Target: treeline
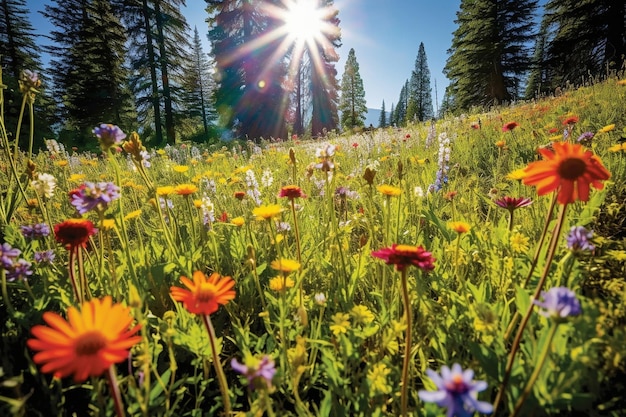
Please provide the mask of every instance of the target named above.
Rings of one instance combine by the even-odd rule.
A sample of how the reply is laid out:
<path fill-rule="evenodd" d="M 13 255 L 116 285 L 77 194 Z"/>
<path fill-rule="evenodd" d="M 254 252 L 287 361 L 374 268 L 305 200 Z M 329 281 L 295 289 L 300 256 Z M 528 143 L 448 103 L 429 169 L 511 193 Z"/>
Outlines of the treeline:
<path fill-rule="evenodd" d="M 355 51 L 350 50 L 340 87 L 335 66 L 341 41 L 339 13 L 331 0 L 319 0 L 311 19 L 319 20 L 319 34 L 303 41 L 284 29 L 289 12 L 284 1 L 206 0 L 207 26 L 191 30 L 180 10 L 185 0 L 50 0 L 42 13 L 55 27 L 43 40 L 36 40 L 25 0 L 0 0 L 0 47 L 6 87 L 4 108 L 7 131 L 14 131 L 22 104 L 17 81 L 22 69 L 36 70 L 43 78 L 42 89 L 36 103 L 36 138 L 56 136 L 67 145 L 84 148 L 93 143 L 91 129 L 102 122 L 117 124 L 127 131 L 138 130 L 149 144 L 157 146 L 182 140 L 206 141 L 210 138 L 285 138 L 289 133 L 317 137 L 336 129 L 362 127 L 367 109 Z M 423 42 L 419 44 L 415 67 L 403 85 L 397 102 L 388 114 L 382 102 L 381 127 L 431 119 L 439 113 L 464 111 L 474 106 L 487 106 L 549 93 L 570 83 L 577 85 L 588 79 L 621 69 L 626 55 L 626 0 L 549 0 L 541 4 L 536 0 L 461 0 L 444 74 L 450 79 L 439 109 L 433 109 L 431 78 Z M 208 36 L 213 50 L 202 51 L 201 36 Z M 45 69 L 41 62 L 42 52 L 52 57 Z"/>

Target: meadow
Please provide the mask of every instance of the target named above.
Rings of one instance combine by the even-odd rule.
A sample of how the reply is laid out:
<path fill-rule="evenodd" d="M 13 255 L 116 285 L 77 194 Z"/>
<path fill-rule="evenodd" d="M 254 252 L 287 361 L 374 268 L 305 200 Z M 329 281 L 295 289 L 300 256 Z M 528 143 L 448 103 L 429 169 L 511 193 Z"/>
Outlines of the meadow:
<path fill-rule="evenodd" d="M 357 133 L 331 134 L 318 140 L 290 139 L 205 145 L 188 143 L 157 149 L 147 148 L 138 135 L 111 125 L 94 126 L 94 139 L 102 151 L 95 154 L 48 141 L 46 151 L 19 150 L 2 122 L 0 219 L 2 228 L 0 414 L 20 416 L 220 416 L 474 416 L 622 416 L 626 411 L 625 388 L 626 166 L 626 81 L 615 77 L 540 100 L 429 122 Z M 36 99 L 36 85 L 22 84 L 26 102 Z"/>

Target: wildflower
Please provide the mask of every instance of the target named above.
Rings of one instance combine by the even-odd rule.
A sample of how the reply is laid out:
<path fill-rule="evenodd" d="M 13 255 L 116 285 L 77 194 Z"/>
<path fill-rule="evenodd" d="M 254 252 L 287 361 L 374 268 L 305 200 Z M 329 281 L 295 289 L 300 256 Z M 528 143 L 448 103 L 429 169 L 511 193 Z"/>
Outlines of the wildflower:
<path fill-rule="evenodd" d="M 35 239 L 39 238 L 46 237 L 50 234 L 50 227 L 45 223 L 39 223 L 32 225 L 21 225 L 20 228 L 23 236 L 29 239 Z"/>
<path fill-rule="evenodd" d="M 612 152 L 626 151 L 626 142 L 624 142 L 620 144 L 617 144 L 608 148 L 609 151 Z"/>
<path fill-rule="evenodd" d="M 267 169 L 265 169 L 262 174 L 261 181 L 262 186 L 266 188 L 268 188 L 272 186 L 274 179 L 271 170 Z"/>
<path fill-rule="evenodd" d="M 234 357 L 231 361 L 231 366 L 233 369 L 246 377 L 250 388 L 256 389 L 271 388 L 273 378 L 276 372 L 275 363 L 268 355 L 262 355 L 264 356 L 260 359 L 250 356 L 245 358 L 244 363 L 239 363 Z"/>
<path fill-rule="evenodd" d="M 511 212 L 519 208 L 530 206 L 532 204 L 532 200 L 530 198 L 518 197 L 512 197 L 506 196 L 499 199 L 495 200 L 495 204 L 500 207 L 505 209 Z"/>
<path fill-rule="evenodd" d="M 118 186 L 109 182 L 101 182 L 97 183 L 89 182 L 85 182 L 84 184 L 69 192 L 70 200 L 70 204 L 75 207 L 79 214 L 84 214 L 92 210 L 102 211 L 106 210 L 109 204 L 120 197 L 120 190 Z"/>
<path fill-rule="evenodd" d="M 435 260 L 430 252 L 425 251 L 422 246 L 413 246 L 398 244 L 394 244 L 390 247 L 384 248 L 371 252 L 372 256 L 382 259 L 388 264 L 393 264 L 398 271 L 403 271 L 408 265 L 413 265 L 425 271 L 428 271 L 434 269 L 434 262 Z"/>
<path fill-rule="evenodd" d="M 209 315 L 217 311 L 220 304 L 225 305 L 231 300 L 235 298 L 235 291 L 232 289 L 236 282 L 230 276 L 223 277 L 215 271 L 208 279 L 202 271 L 195 271 L 193 274 L 193 282 L 184 276 L 181 276 L 181 282 L 189 289 L 187 290 L 174 286 L 170 287 L 170 294 L 175 301 L 182 302 L 187 310 L 193 314 L 198 314 Z"/>
<path fill-rule="evenodd" d="M 8 281 L 12 281 L 22 279 L 28 279 L 26 278 L 34 273 L 31 269 L 31 263 L 23 259 L 19 259 L 15 262 L 14 262 L 10 269 L 7 270 L 6 276 Z"/>
<path fill-rule="evenodd" d="M 470 125 L 471 128 L 475 130 L 476 130 L 480 129 L 481 125 L 480 126 L 480 122 L 472 122 Z"/>
<path fill-rule="evenodd" d="M 347 331 L 350 326 L 349 315 L 344 313 L 338 312 L 331 317 L 333 324 L 330 325 L 330 329 L 333 333 L 336 336 L 347 333 Z"/>
<path fill-rule="evenodd" d="M 39 251 L 34 253 L 34 259 L 36 263 L 43 264 L 52 264 L 56 256 L 53 250 L 49 250 Z"/>
<path fill-rule="evenodd" d="M 278 195 L 279 198 L 287 198 L 290 200 L 292 200 L 296 198 L 306 198 L 306 196 L 303 192 L 301 188 L 295 185 L 288 185 L 282 187 Z"/>
<path fill-rule="evenodd" d="M 356 305 L 351 309 L 350 314 L 357 323 L 366 325 L 371 323 L 374 319 L 374 314 L 369 310 L 367 306 L 363 305 Z"/>
<path fill-rule="evenodd" d="M 290 288 L 294 287 L 295 283 L 293 279 L 289 277 L 280 276 L 276 276 L 269 280 L 269 288 L 274 291 L 280 292 Z"/>
<path fill-rule="evenodd" d="M 423 188 L 419 186 L 416 186 L 414 189 L 414 193 L 417 198 L 423 198 L 425 194 Z"/>
<path fill-rule="evenodd" d="M 350 145 L 355 149 L 357 149 L 359 145 L 359 143 L 355 142 Z"/>
<path fill-rule="evenodd" d="M 113 304 L 111 296 L 107 296 L 102 299 L 93 299 L 82 304 L 80 312 L 74 307 L 69 307 L 67 314 L 67 321 L 55 313 L 45 312 L 42 317 L 49 327 L 41 325 L 34 326 L 31 331 L 34 337 L 27 341 L 28 348 L 38 352 L 33 356 L 34 362 L 41 366 L 41 371 L 45 373 L 53 373 L 55 377 L 60 378 L 72 375 L 77 383 L 85 381 L 88 377 L 101 375 L 113 364 L 128 360 L 130 348 L 140 341 L 141 337 L 134 334 L 141 328 L 140 324 L 129 329 L 133 320 L 129 308 L 119 304 Z"/>
<path fill-rule="evenodd" d="M 400 188 L 385 184 L 377 186 L 377 190 L 382 194 L 388 197 L 393 197 L 398 196 L 400 195 L 402 191 Z"/>
<path fill-rule="evenodd" d="M 566 239 L 567 241 L 567 248 L 573 251 L 591 251 L 595 250 L 595 246 L 589 241 L 593 236 L 593 232 L 588 230 L 582 226 L 573 226 L 570 231 Z"/>
<path fill-rule="evenodd" d="M 620 86 L 626 85 L 626 79 L 624 80 L 619 80 L 617 81 L 617 85 L 622 85 Z"/>
<path fill-rule="evenodd" d="M 186 196 L 190 195 L 198 191 L 198 187 L 192 184 L 180 184 L 180 185 L 175 186 L 174 191 L 177 195 Z"/>
<path fill-rule="evenodd" d="M 454 198 L 458 193 L 457 191 L 449 191 L 444 195 L 444 199 L 448 201 L 452 201 Z"/>
<path fill-rule="evenodd" d="M 529 239 L 530 238 L 519 232 L 514 232 L 511 236 L 509 240 L 512 250 L 516 253 L 526 253 L 529 249 Z"/>
<path fill-rule="evenodd" d="M 93 133 L 96 135 L 103 150 L 106 151 L 111 148 L 111 146 L 119 144 L 122 140 L 126 138 L 126 134 L 117 126 L 112 124 L 102 124 L 98 127 L 94 128 Z"/>
<path fill-rule="evenodd" d="M 598 131 L 598 133 L 607 133 L 615 129 L 615 124 L 610 124 L 605 126 Z"/>
<path fill-rule="evenodd" d="M 175 192 L 175 188 L 172 186 L 162 186 L 156 188 L 156 192 L 157 196 L 166 196 L 171 194 Z"/>
<path fill-rule="evenodd" d="M 474 372 L 470 369 L 463 371 L 462 367 L 456 362 L 451 369 L 446 366 L 442 366 L 440 375 L 436 372 L 430 369 L 425 371 L 437 387 L 438 391 L 433 391 L 419 390 L 418 395 L 424 402 L 435 402 L 437 405 L 448 408 L 447 415 L 450 417 L 454 416 L 461 417 L 471 417 L 475 411 L 487 414 L 493 412 L 493 406 L 489 403 L 477 400 L 477 394 L 487 388 L 487 383 L 484 381 L 473 381 Z"/>
<path fill-rule="evenodd" d="M 256 218 L 258 220 L 269 220 L 275 217 L 279 216 L 282 210 L 280 206 L 276 204 L 271 204 L 269 205 L 265 205 L 254 208 L 252 213 Z"/>
<path fill-rule="evenodd" d="M 335 154 L 336 147 L 330 144 L 326 144 L 324 148 L 318 148 L 316 151 L 316 157 L 321 161 L 313 166 L 325 172 L 332 171 L 335 166 L 332 159 Z"/>
<path fill-rule="evenodd" d="M 234 226 L 240 227 L 244 225 L 245 224 L 245 220 L 243 217 L 239 216 L 240 217 L 236 217 L 231 220 L 231 224 L 236 225 Z"/>
<path fill-rule="evenodd" d="M 501 149 L 503 149 L 506 145 L 506 141 L 504 140 L 499 140 L 495 142 L 495 146 Z"/>
<path fill-rule="evenodd" d="M 572 203 L 577 200 L 588 201 L 590 185 L 601 190 L 604 186 L 601 181 L 610 178 L 610 174 L 603 165 L 600 159 L 590 151 L 586 150 L 579 144 L 572 144 L 564 142 L 554 142 L 554 152 L 545 148 L 539 150 L 544 160 L 530 163 L 525 169 L 524 184 L 537 186 L 537 191 L 540 196 L 555 190 L 558 190 L 558 202 L 562 204 Z"/>
<path fill-rule="evenodd" d="M 325 305 L 327 301 L 326 297 L 324 293 L 316 293 L 314 296 L 315 303 L 319 305 L 323 306 Z"/>
<path fill-rule="evenodd" d="M 512 131 L 517 127 L 520 125 L 518 123 L 513 121 L 514 122 L 509 122 L 503 125 L 502 130 L 502 132 Z"/>
<path fill-rule="evenodd" d="M 5 242 L 0 245 L 0 266 L 6 269 L 11 268 L 13 264 L 21 253 L 20 249 L 14 248 L 9 244 Z"/>
<path fill-rule="evenodd" d="M 53 194 L 55 190 L 57 181 L 55 177 L 49 174 L 45 173 L 41 173 L 37 175 L 37 179 L 31 181 L 31 185 L 39 195 L 43 195 L 44 197 L 49 199 L 52 198 Z"/>
<path fill-rule="evenodd" d="M 573 291 L 565 287 L 554 287 L 547 291 L 543 291 L 541 295 L 544 301 L 534 300 L 534 304 L 543 309 L 539 311 L 539 314 L 559 321 L 570 316 L 575 316 L 582 313 L 582 309 L 579 301 Z"/>
<path fill-rule="evenodd" d="M 19 84 L 21 94 L 32 93 L 36 93 L 39 91 L 35 90 L 41 86 L 41 81 L 37 72 L 32 71 L 28 70 L 23 70 L 20 74 L 18 82 Z"/>
<path fill-rule="evenodd" d="M 565 126 L 570 126 L 577 123 L 579 121 L 579 117 L 577 116 L 571 116 L 566 118 L 565 118 L 562 123 Z"/>
<path fill-rule="evenodd" d="M 468 223 L 461 221 L 452 221 L 447 224 L 448 228 L 460 234 L 470 232 L 468 231 L 472 228 L 471 227 Z"/>
<path fill-rule="evenodd" d="M 380 394 L 391 394 L 392 388 L 389 384 L 387 378 L 391 371 L 384 363 L 377 363 L 370 368 L 367 373 L 367 380 L 369 384 L 370 388 L 370 395 L 372 396 Z"/>
<path fill-rule="evenodd" d="M 234 197 L 239 200 L 241 201 L 246 195 L 246 193 L 242 191 L 238 191 L 234 192 Z"/>
<path fill-rule="evenodd" d="M 506 177 L 511 180 L 522 180 L 524 177 L 525 179 L 526 174 L 524 169 L 518 169 L 509 173 Z"/>
<path fill-rule="evenodd" d="M 95 235 L 97 231 L 92 222 L 86 219 L 69 219 L 54 226 L 55 240 L 64 245 L 69 251 L 81 246 L 85 248 L 90 236 Z"/>
<path fill-rule="evenodd" d="M 270 265 L 272 269 L 282 272 L 284 274 L 288 274 L 296 271 L 300 269 L 301 265 L 299 262 L 293 260 L 281 258 L 277 260 L 272 261 Z"/>
<path fill-rule="evenodd" d="M 185 173 L 189 170 L 189 166 L 183 165 L 174 165 L 172 168 L 173 171 L 179 173 Z"/>
<path fill-rule="evenodd" d="M 133 219 L 137 218 L 142 214 L 142 210 L 140 209 L 130 212 L 124 216 L 124 221 L 132 220 Z"/>
<path fill-rule="evenodd" d="M 577 142 L 581 144 L 586 145 L 590 144 L 595 135 L 594 134 L 593 132 L 584 132 L 577 138 Z"/>

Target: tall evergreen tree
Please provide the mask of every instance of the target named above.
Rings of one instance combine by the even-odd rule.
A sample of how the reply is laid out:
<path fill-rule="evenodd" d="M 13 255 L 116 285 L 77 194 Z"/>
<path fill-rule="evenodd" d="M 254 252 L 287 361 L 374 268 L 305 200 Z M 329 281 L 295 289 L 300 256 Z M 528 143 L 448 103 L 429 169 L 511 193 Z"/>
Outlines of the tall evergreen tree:
<path fill-rule="evenodd" d="M 362 79 L 359 72 L 359 65 L 355 53 L 354 48 L 350 48 L 345 65 L 341 83 L 341 97 L 339 103 L 339 109 L 341 113 L 341 125 L 344 130 L 349 130 L 358 127 L 363 127 L 365 118 L 367 113 L 367 108 L 365 98 L 365 92 Z"/>
<path fill-rule="evenodd" d="M 393 126 L 391 127 L 397 126 L 397 120 L 395 117 L 395 111 L 394 104 L 393 101 L 390 108 L 389 117 L 389 126 Z"/>
<path fill-rule="evenodd" d="M 420 121 L 431 119 L 434 115 L 432 99 L 432 91 L 430 81 L 430 71 L 427 63 L 427 59 L 424 44 L 420 43 L 417 57 L 415 63 L 415 67 L 410 78 L 409 89 L 409 101 L 411 105 L 407 106 L 407 112 L 406 117 L 407 121 L 411 121 L 415 120 Z"/>
<path fill-rule="evenodd" d="M 410 81 L 406 80 L 401 89 L 400 95 L 398 101 L 395 108 L 394 121 L 397 127 L 405 126 L 407 110 L 409 103 L 409 82 Z"/>
<path fill-rule="evenodd" d="M 126 38 L 124 28 L 117 17 L 118 13 L 108 0 L 72 0 L 66 1 L 54 0 L 53 4 L 47 5 L 43 14 L 52 22 L 56 29 L 50 33 L 55 44 L 48 49 L 53 57 L 51 61 L 57 96 L 62 98 L 62 106 L 66 132 L 62 139 L 72 140 L 75 146 L 90 145 L 93 141 L 92 128 L 101 123 L 115 123 L 127 129 L 134 123 L 135 116 L 133 112 L 130 94 L 127 87 L 127 70 L 124 65 L 126 52 Z"/>
<path fill-rule="evenodd" d="M 377 127 L 383 128 L 387 127 L 387 118 L 385 106 L 385 101 L 383 100 L 381 108 L 381 113 L 379 119 L 379 126 Z"/>
<path fill-rule="evenodd" d="M 28 15 L 28 9 L 25 0 L 0 0 L 0 64 L 3 70 L 3 82 L 7 87 L 4 93 L 4 117 L 5 127 L 9 133 L 15 133 L 19 119 L 22 101 L 18 80 L 22 71 L 27 70 L 36 72 L 42 81 L 35 103 L 35 118 L 34 147 L 36 148 L 43 143 L 43 138 L 51 136 L 50 126 L 52 121 L 48 111 L 50 100 L 47 90 L 47 82 L 40 59 L 40 49 L 37 45 L 33 28 Z M 29 129 L 21 128 L 20 143 L 25 146 L 29 139 Z M 23 125 L 30 124 L 28 112 L 27 111 L 22 121 Z"/>
<path fill-rule="evenodd" d="M 547 21 L 543 18 L 534 45 L 534 52 L 527 84 L 525 96 L 528 98 L 533 98 L 536 94 L 544 92 L 548 90 L 549 86 L 547 82 L 547 67 L 545 64 L 547 60 L 546 49 L 548 38 L 548 26 Z"/>
<path fill-rule="evenodd" d="M 451 81 L 451 87 L 455 100 L 455 105 L 462 109 L 466 109 L 474 105 L 486 105 L 508 101 L 520 95 L 521 81 L 529 68 L 530 54 L 528 45 L 534 36 L 533 32 L 535 12 L 537 8 L 537 0 L 462 0 L 455 22 L 458 26 L 453 34 L 452 47 L 448 50 L 449 56 L 443 71 Z"/>
<path fill-rule="evenodd" d="M 607 68 L 619 71 L 626 56 L 626 0 L 551 0 L 546 3 L 542 24 L 547 27 L 548 37 L 543 65 L 551 88 L 562 86 L 568 81 L 577 84 L 582 82 L 590 74 L 594 76 L 604 74 Z"/>
<path fill-rule="evenodd" d="M 337 109 L 338 97 L 338 90 L 337 73 L 335 65 L 339 58 L 335 49 L 341 46 L 341 34 L 339 28 L 338 10 L 334 6 L 334 0 L 321 0 L 319 7 L 325 9 L 323 23 L 327 29 L 323 33 L 323 42 L 316 45 L 317 51 L 311 52 L 317 56 L 311 57 L 315 64 L 311 68 L 312 75 L 311 79 L 312 109 L 311 132 L 314 137 L 337 128 L 338 124 L 338 113 Z"/>

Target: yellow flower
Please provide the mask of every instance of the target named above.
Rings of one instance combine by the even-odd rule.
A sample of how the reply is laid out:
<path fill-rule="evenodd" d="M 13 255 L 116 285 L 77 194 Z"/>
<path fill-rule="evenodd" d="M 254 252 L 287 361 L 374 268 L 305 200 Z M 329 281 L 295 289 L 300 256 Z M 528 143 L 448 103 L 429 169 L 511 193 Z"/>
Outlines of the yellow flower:
<path fill-rule="evenodd" d="M 247 165 L 237 168 L 233 171 L 233 175 L 236 175 L 247 172 L 248 170 L 252 170 L 254 166 L 250 165 Z"/>
<path fill-rule="evenodd" d="M 613 152 L 626 151 L 626 142 L 623 143 L 614 145 L 607 149 L 611 152 Z"/>
<path fill-rule="evenodd" d="M 377 190 L 382 194 L 388 196 L 398 196 L 402 193 L 400 188 L 385 184 L 384 184 L 382 185 L 377 186 Z"/>
<path fill-rule="evenodd" d="M 407 324 L 403 321 L 401 321 L 391 320 L 391 329 L 393 333 L 397 336 L 401 336 L 406 329 L 407 329 Z"/>
<path fill-rule="evenodd" d="M 374 319 L 374 314 L 369 310 L 367 306 L 363 305 L 356 305 L 351 309 L 350 314 L 355 321 L 360 324 L 367 324 L 371 323 Z"/>
<path fill-rule="evenodd" d="M 524 179 L 526 175 L 524 167 L 513 171 L 507 175 L 507 178 L 511 180 L 520 180 Z"/>
<path fill-rule="evenodd" d="M 79 182 L 83 181 L 86 177 L 86 175 L 84 174 L 71 174 L 68 180 L 71 182 Z"/>
<path fill-rule="evenodd" d="M 272 204 L 268 205 L 264 205 L 257 207 L 253 210 L 253 214 L 257 220 L 269 220 L 275 217 L 279 216 L 282 210 L 280 206 L 276 204 Z"/>
<path fill-rule="evenodd" d="M 559 141 L 564 137 L 561 135 L 556 135 L 549 137 L 548 141 L 549 140 L 551 142 Z"/>
<path fill-rule="evenodd" d="M 203 201 L 199 199 L 194 199 L 193 202 L 194 207 L 198 209 L 202 208 L 203 204 Z"/>
<path fill-rule="evenodd" d="M 160 187 L 157 187 L 156 190 L 156 194 L 159 196 L 166 196 L 171 194 L 175 192 L 175 190 L 173 186 L 164 186 Z"/>
<path fill-rule="evenodd" d="M 60 167 L 64 167 L 68 165 L 70 163 L 66 160 L 61 160 L 57 162 L 56 161 L 56 165 Z"/>
<path fill-rule="evenodd" d="M 294 280 L 288 277 L 278 276 L 269 279 L 269 286 L 271 290 L 276 291 L 282 291 L 286 289 L 292 288 L 295 284 Z"/>
<path fill-rule="evenodd" d="M 614 130 L 615 126 L 615 124 L 610 124 L 605 126 L 599 130 L 599 133 L 606 133 L 611 131 Z"/>
<path fill-rule="evenodd" d="M 189 169 L 189 167 L 185 165 L 175 165 L 172 167 L 173 171 L 174 171 L 178 173 L 184 173 L 188 171 Z"/>
<path fill-rule="evenodd" d="M 300 263 L 294 260 L 286 259 L 282 258 L 277 260 L 272 261 L 270 265 L 272 269 L 279 271 L 286 275 L 291 273 L 300 269 L 301 265 Z"/>
<path fill-rule="evenodd" d="M 331 317 L 333 323 L 330 328 L 334 335 L 338 336 L 338 335 L 346 333 L 350 325 L 349 318 L 349 314 L 339 312 L 335 314 Z"/>
<path fill-rule="evenodd" d="M 520 232 L 516 232 L 511 235 L 510 239 L 510 243 L 512 250 L 516 253 L 526 253 L 529 249 L 529 238 L 521 233 Z"/>
<path fill-rule="evenodd" d="M 244 225 L 245 223 L 245 222 L 244 218 L 240 216 L 241 217 L 236 217 L 231 220 L 231 224 L 236 225 L 234 226 L 240 227 Z"/>
<path fill-rule="evenodd" d="M 113 219 L 103 219 L 100 226 L 104 229 L 109 230 L 113 229 L 115 226 L 115 220 Z"/>
<path fill-rule="evenodd" d="M 448 228 L 458 233 L 467 233 L 471 228 L 471 227 L 468 223 L 461 221 L 451 221 L 453 222 L 448 222 Z"/>
<path fill-rule="evenodd" d="M 626 85 L 626 79 L 622 80 L 617 81 L 617 84 L 620 85 Z"/>
<path fill-rule="evenodd" d="M 504 148 L 506 144 L 506 141 L 502 140 L 500 140 L 495 142 L 495 146 L 499 148 Z"/>
<path fill-rule="evenodd" d="M 142 211 L 143 210 L 139 209 L 128 213 L 124 218 L 125 222 L 126 221 L 137 218 L 141 215 Z"/>
<path fill-rule="evenodd" d="M 194 193 L 198 191 L 198 187 L 192 184 L 181 184 L 176 186 L 174 190 L 176 194 L 184 196 L 187 196 Z"/>
<path fill-rule="evenodd" d="M 370 388 L 370 396 L 374 396 L 380 394 L 391 394 L 392 389 L 387 380 L 387 376 L 390 374 L 391 370 L 383 363 L 378 363 L 368 370 L 367 375 L 367 380 L 369 384 Z"/>
<path fill-rule="evenodd" d="M 159 149 L 155 152 L 157 152 L 157 154 L 161 155 L 165 155 L 166 153 L 166 151 L 162 149 Z"/>

